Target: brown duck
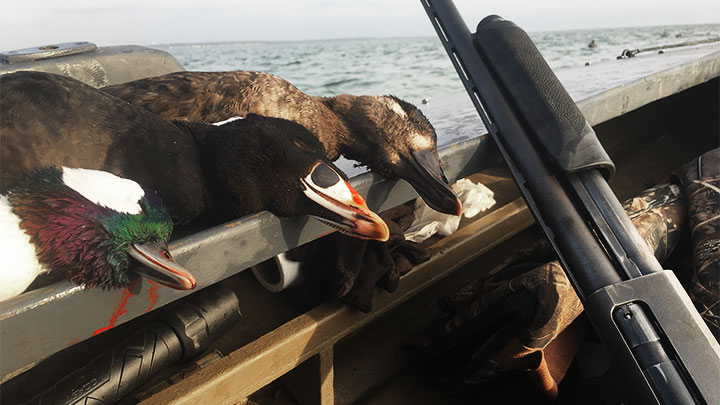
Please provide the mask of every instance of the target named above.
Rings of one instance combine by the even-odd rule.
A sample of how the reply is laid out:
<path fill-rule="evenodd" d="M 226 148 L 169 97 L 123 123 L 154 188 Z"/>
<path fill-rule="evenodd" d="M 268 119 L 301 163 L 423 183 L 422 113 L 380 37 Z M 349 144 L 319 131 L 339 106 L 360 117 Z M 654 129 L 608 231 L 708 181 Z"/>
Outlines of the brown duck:
<path fill-rule="evenodd" d="M 415 106 L 393 96 L 356 96 L 345 94 L 332 97 L 314 97 L 306 94 L 287 81 L 274 75 L 261 72 L 234 71 L 230 72 L 179 72 L 106 87 L 101 90 L 169 119 L 214 123 L 252 113 L 294 121 L 306 127 L 324 145 L 327 157 L 333 161 L 341 155 L 360 162 L 386 178 L 393 179 L 401 178 L 409 182 L 429 205 L 440 212 L 459 215 L 462 210 L 460 202 L 448 185 L 436 149 L 436 134 L 430 122 Z"/>

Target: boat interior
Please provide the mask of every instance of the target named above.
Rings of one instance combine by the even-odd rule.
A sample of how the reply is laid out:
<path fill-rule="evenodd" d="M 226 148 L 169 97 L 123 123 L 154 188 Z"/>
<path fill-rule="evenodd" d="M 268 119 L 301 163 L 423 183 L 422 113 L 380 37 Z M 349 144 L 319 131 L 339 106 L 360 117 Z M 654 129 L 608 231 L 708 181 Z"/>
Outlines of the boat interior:
<path fill-rule="evenodd" d="M 432 367 L 408 345 L 440 316 L 436 301 L 470 280 L 483 278 L 507 264 L 530 259 L 543 237 L 493 143 L 476 116 L 466 129 L 477 136 L 441 148 L 439 152 L 449 179 L 469 178 L 493 190 L 496 205 L 471 219 L 463 218 L 460 229 L 448 237 L 434 237 L 424 242 L 433 256 L 402 277 L 396 292 L 376 291 L 371 313 L 361 313 L 334 299 L 313 307 L 300 300 L 303 285 L 273 293 L 262 287 L 247 269 L 327 233 L 327 227 L 307 218 L 278 218 L 268 213 L 255 214 L 226 224 L 179 237 L 170 244 L 174 256 L 188 268 L 197 269 L 199 287 L 230 289 L 238 297 L 243 318 L 197 355 L 161 370 L 119 403 L 165 404 L 169 403 L 310 404 L 478 403 L 480 398 L 491 403 L 534 403 L 538 398 L 533 386 L 520 375 L 508 375 L 464 393 L 449 393 L 433 376 Z M 37 387 L 48 387 L 79 369 L 187 299 L 187 292 L 168 291 L 143 282 L 127 292 L 85 290 L 60 280 L 0 304 L 0 378 L 3 403 L 40 403 Z M 621 202 L 650 187 L 670 180 L 674 169 L 720 144 L 720 52 L 715 48 L 701 57 L 609 89 L 601 89 L 577 101 L 618 169 L 610 184 Z M 388 182 L 370 172 L 353 177 L 350 183 L 367 198 L 369 207 L 379 212 L 413 201 L 417 196 L 405 182 Z M 559 390 L 558 403 L 573 403 L 611 400 L 606 388 L 583 385 L 577 363 L 572 364 Z M 427 114 L 433 124 L 450 121 L 449 126 L 436 125 L 440 139 L 460 121 L 469 123 L 474 112 L 468 98 L 459 97 L 433 105 Z M 0 67 L 0 74 L 29 68 L 42 70 L 42 66 L 23 61 Z M 112 84 L 108 75 L 88 74 L 75 72 L 97 86 Z M 168 58 L 155 51 L 132 48 L 137 58 Z M 171 71 L 183 68 L 164 62 L 147 64 Z M 578 83 L 590 71 L 566 76 Z M 45 70 L 57 69 L 58 63 L 48 58 Z M 140 77 L 163 73 L 147 67 Z M 93 384 L 68 394 L 82 396 Z M 591 331 L 582 315 L 575 321 Z M 94 58 L 78 53 L 63 58 Z M 455 110 L 459 116 L 456 121 L 445 113 Z M 587 345 L 598 342 L 589 331 Z M 115 50 L 103 49 L 96 59 Z M 125 74 L 118 82 L 132 80 Z"/>

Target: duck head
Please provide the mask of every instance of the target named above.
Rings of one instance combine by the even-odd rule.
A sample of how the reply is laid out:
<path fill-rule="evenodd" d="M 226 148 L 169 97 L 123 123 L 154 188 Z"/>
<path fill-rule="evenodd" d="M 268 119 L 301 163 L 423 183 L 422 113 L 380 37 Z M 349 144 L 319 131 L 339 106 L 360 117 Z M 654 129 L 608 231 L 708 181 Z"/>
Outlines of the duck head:
<path fill-rule="evenodd" d="M 347 181 L 347 177 L 325 157 L 323 145 L 304 127 L 292 121 L 249 114 L 245 119 L 234 121 L 218 127 L 232 134 L 231 136 L 209 136 L 206 141 L 214 144 L 209 148 L 219 165 L 217 170 L 224 193 L 228 198 L 225 203 L 230 205 L 234 214 L 238 216 L 267 209 L 278 216 L 310 215 L 341 232 L 357 238 L 385 241 L 389 238 L 389 227 L 378 215 L 369 209 L 364 199 Z M 246 150 L 245 158 L 239 161 L 235 155 L 237 150 Z"/>
<path fill-rule="evenodd" d="M 449 185 L 442 169 L 442 165 L 437 153 L 437 138 L 434 128 L 418 108 L 394 96 L 360 96 L 340 95 L 326 100 L 326 103 L 348 123 L 351 138 L 345 140 L 342 152 L 346 157 L 361 162 L 384 177 L 391 179 L 402 178 L 410 184 L 430 207 L 440 212 L 453 215 L 460 215 L 462 211 L 461 203 Z"/>
<path fill-rule="evenodd" d="M 307 175 L 301 179 L 304 195 L 329 212 L 313 214 L 316 218 L 341 232 L 358 238 L 385 241 L 389 240 L 389 229 L 386 223 L 375 213 L 369 209 L 363 197 L 349 184 L 340 170 L 327 162 L 317 160 Z"/>
<path fill-rule="evenodd" d="M 144 189 L 135 182 L 103 171 L 68 168 L 45 167 L 36 171 L 26 179 L 11 187 L 7 197 L 13 212 L 19 219 L 19 225 L 35 246 L 37 260 L 50 270 L 64 272 L 68 279 L 77 284 L 107 288 L 127 287 L 137 273 L 172 288 L 186 290 L 196 288 L 196 279 L 174 260 L 166 245 L 174 226 L 161 200 L 152 192 Z M 145 266 L 133 266 L 133 258 Z"/>

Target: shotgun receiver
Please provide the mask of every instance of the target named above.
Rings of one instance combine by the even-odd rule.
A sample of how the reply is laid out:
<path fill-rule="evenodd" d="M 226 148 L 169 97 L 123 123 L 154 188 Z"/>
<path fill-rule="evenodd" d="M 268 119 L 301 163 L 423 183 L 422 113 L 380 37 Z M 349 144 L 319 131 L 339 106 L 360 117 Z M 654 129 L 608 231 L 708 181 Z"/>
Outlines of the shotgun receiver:
<path fill-rule="evenodd" d="M 614 357 L 617 367 L 622 370 L 636 403 L 680 404 L 693 403 L 720 404 L 720 348 L 672 271 L 664 270 L 640 236 L 607 183 L 614 171 L 614 165 L 584 117 L 524 31 L 516 25 L 497 16 L 486 17 L 478 24 L 476 34 L 471 34 L 451 0 L 420 0 L 426 11 L 483 122 L 495 141 L 530 209 L 556 252 L 596 331 Z"/>

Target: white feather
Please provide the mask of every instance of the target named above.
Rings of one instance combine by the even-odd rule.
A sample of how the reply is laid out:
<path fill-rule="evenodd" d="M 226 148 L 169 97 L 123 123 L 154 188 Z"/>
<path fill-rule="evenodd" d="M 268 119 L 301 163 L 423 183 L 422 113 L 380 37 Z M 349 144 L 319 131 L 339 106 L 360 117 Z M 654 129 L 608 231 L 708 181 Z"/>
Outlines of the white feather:
<path fill-rule="evenodd" d="M 139 204 L 139 200 L 146 194 L 140 185 L 134 181 L 116 176 L 107 172 L 95 170 L 71 168 L 63 167 L 63 181 L 66 185 L 79 193 L 92 202 L 122 213 L 133 214 L 139 214 L 142 210 Z"/>
<path fill-rule="evenodd" d="M 424 150 L 431 149 L 433 146 L 432 140 L 429 136 L 425 136 L 417 132 L 413 132 L 410 137 L 409 142 L 410 145 L 413 150 Z"/>
<path fill-rule="evenodd" d="M 11 206 L 6 196 L 0 196 L 0 301 L 16 296 L 23 292 L 39 274 L 48 270 L 38 262 L 34 245 L 27 234 L 19 226 L 20 220 L 11 210 Z"/>
<path fill-rule="evenodd" d="M 243 119 L 246 117 L 237 116 L 218 122 L 212 123 L 212 125 L 219 126 L 232 122 L 238 120 Z"/>
<path fill-rule="evenodd" d="M 381 103 L 385 104 L 386 107 L 401 117 L 406 118 L 407 114 L 399 103 L 390 97 L 386 96 L 374 96 L 376 100 L 377 100 Z"/>

